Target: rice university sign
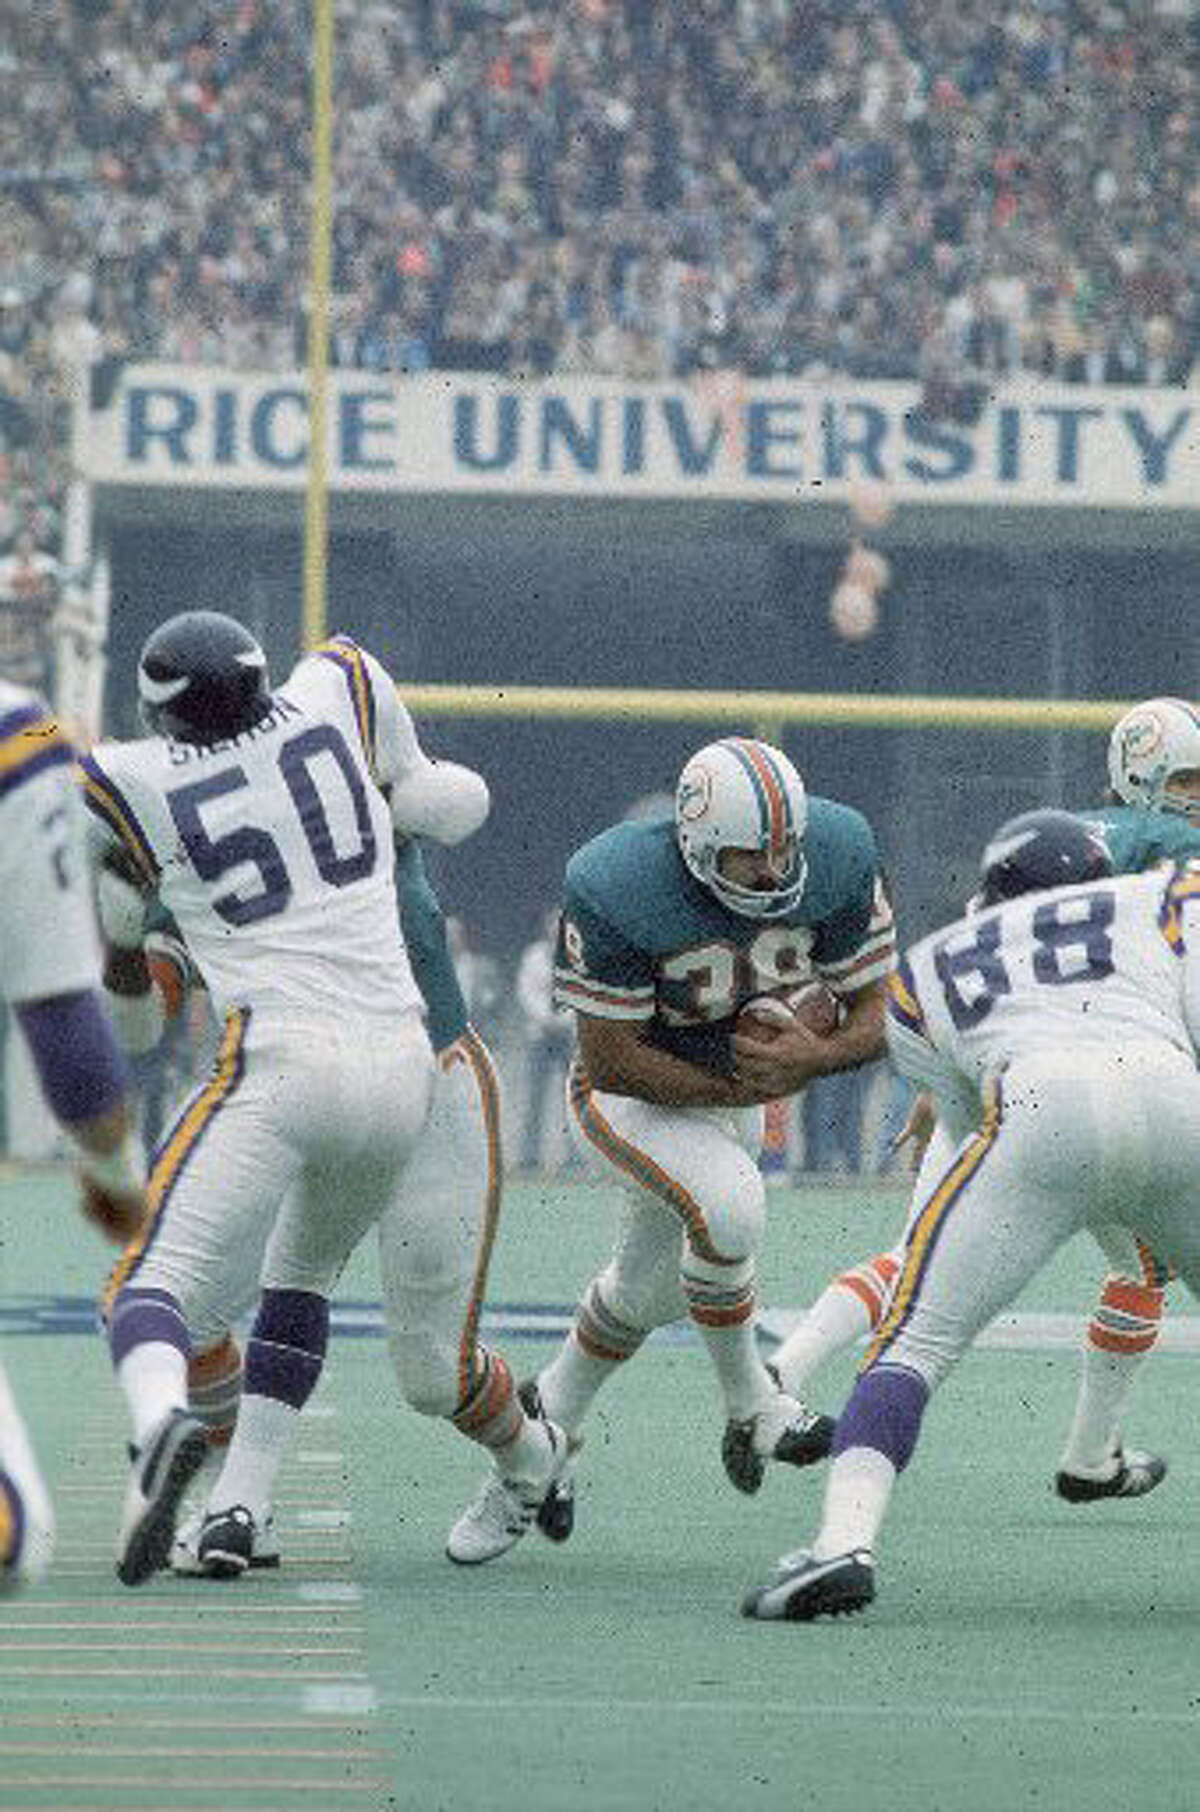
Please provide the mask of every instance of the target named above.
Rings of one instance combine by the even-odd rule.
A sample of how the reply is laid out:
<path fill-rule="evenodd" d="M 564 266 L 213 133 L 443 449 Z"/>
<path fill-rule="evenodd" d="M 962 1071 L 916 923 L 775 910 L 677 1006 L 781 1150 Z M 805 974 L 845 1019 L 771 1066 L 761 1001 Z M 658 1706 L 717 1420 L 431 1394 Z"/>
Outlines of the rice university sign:
<path fill-rule="evenodd" d="M 523 382 L 474 374 L 337 372 L 329 381 L 327 469 L 332 491 L 562 495 L 795 502 L 842 501 L 862 484 L 883 485 L 896 502 L 1194 508 L 1200 498 L 1200 444 L 1195 393 L 1187 390 L 1016 386 L 989 394 L 970 426 L 929 415 L 916 385 L 819 380 L 757 381 L 729 374 L 692 383 L 642 385 L 608 379 Z M 127 367 L 105 406 L 77 413 L 75 455 L 80 474 L 93 485 L 290 490 L 304 486 L 309 456 L 309 403 L 303 378 L 161 365 Z"/>

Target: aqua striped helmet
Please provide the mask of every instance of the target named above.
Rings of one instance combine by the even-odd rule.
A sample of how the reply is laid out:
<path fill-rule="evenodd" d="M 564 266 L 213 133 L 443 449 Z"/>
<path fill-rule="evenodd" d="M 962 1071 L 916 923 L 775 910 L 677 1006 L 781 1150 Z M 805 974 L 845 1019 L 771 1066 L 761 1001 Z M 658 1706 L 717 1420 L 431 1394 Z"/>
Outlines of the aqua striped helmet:
<path fill-rule="evenodd" d="M 802 896 L 807 875 L 803 844 L 807 815 L 805 785 L 785 753 L 770 744 L 749 738 L 727 738 L 703 747 L 688 760 L 678 780 L 675 807 L 676 836 L 682 859 L 693 876 L 727 908 L 743 917 L 773 919 L 793 911 Z M 754 850 L 770 855 L 774 884 L 769 890 L 748 888 L 731 882 L 721 871 L 720 856 L 724 849 Z"/>
<path fill-rule="evenodd" d="M 1111 733 L 1108 756 L 1109 780 L 1114 795 L 1126 804 L 1189 815 L 1196 812 L 1198 801 L 1186 793 L 1172 790 L 1170 783 L 1174 776 L 1187 771 L 1200 771 L 1200 712 L 1186 700 L 1161 696 L 1138 704 L 1120 719 Z"/>

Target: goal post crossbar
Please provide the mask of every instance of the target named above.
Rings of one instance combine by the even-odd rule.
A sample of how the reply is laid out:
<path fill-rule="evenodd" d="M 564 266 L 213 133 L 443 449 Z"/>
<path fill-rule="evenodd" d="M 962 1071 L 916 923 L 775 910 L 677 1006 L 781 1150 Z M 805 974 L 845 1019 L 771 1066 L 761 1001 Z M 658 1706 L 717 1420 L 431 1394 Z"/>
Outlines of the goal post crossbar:
<path fill-rule="evenodd" d="M 607 721 L 684 722 L 700 720 L 754 726 L 804 723 L 879 728 L 966 728 L 1025 731 L 1108 731 L 1129 706 L 1123 701 L 835 693 L 831 692 L 722 691 L 415 683 L 399 687 L 405 703 L 415 713 L 432 717 L 543 718 Z"/>

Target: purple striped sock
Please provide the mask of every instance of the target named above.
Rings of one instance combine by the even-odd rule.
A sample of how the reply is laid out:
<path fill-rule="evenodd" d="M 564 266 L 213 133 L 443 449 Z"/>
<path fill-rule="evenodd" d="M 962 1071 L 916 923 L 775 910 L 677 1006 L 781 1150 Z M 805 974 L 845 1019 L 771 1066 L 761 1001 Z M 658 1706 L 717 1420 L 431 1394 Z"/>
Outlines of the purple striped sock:
<path fill-rule="evenodd" d="M 876 1365 L 862 1374 L 839 1418 L 832 1443 L 831 1458 L 853 1447 L 871 1447 L 884 1454 L 900 1473 L 907 1464 L 918 1440 L 922 1418 L 929 1396 L 929 1386 L 917 1372 L 901 1366 Z"/>
<path fill-rule="evenodd" d="M 285 1290 L 264 1290 L 252 1333 L 246 1347 L 243 1393 L 273 1398 L 299 1409 L 308 1400 L 320 1377 L 328 1340 L 329 1306 L 327 1298 L 308 1292 Z"/>

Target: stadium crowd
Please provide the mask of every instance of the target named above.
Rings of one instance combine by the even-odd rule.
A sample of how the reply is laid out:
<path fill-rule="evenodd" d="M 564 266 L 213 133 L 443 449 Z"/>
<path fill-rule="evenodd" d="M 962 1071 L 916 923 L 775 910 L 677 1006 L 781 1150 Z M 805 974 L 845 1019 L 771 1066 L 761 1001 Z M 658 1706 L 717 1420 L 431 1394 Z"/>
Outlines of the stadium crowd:
<path fill-rule="evenodd" d="M 1197 17 L 1181 0 L 697 0 L 671 7 L 646 0 L 340 0 L 337 17 L 333 360 L 344 367 L 612 374 L 643 380 L 709 371 L 920 378 L 936 409 L 970 413 L 989 384 L 1022 373 L 1072 382 L 1188 383 L 1197 336 Z M 278 0 L 202 0 L 183 9 L 161 0 L 0 0 L 0 554 L 27 528 L 42 551 L 56 550 L 64 495 L 67 398 L 90 367 L 93 385 L 133 358 L 281 369 L 303 356 L 309 227 L 310 8 Z"/>

